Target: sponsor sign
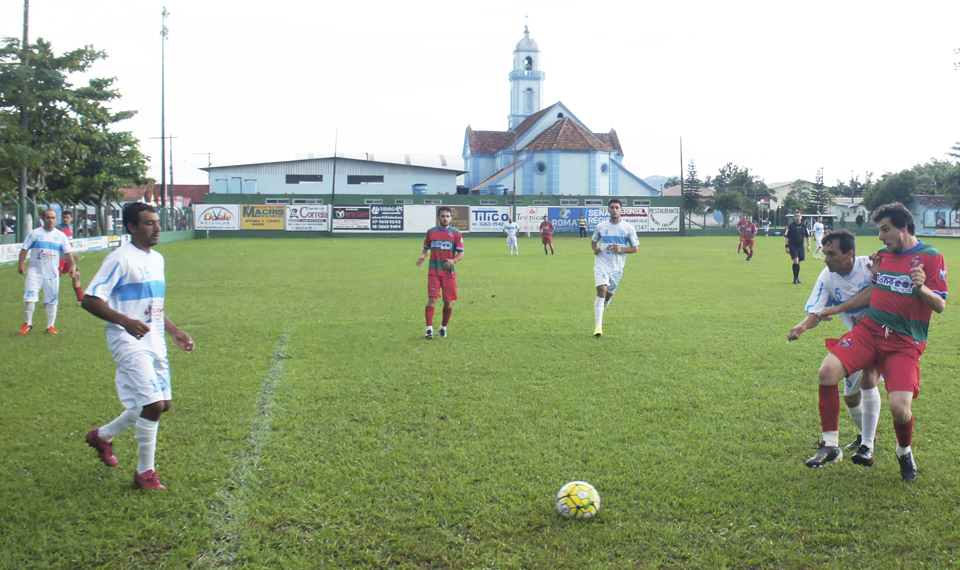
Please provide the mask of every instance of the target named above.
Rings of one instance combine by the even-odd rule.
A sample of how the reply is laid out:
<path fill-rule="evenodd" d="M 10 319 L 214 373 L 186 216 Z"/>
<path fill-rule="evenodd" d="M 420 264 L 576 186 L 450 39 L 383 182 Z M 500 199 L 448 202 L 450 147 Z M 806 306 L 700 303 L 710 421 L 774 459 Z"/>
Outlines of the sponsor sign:
<path fill-rule="evenodd" d="M 649 223 L 648 208 L 642 207 L 626 207 L 622 209 L 621 216 L 622 220 L 628 222 L 635 228 L 637 232 L 645 232 L 649 231 L 648 227 Z"/>
<path fill-rule="evenodd" d="M 601 208 L 595 207 L 593 208 L 582 208 L 583 214 L 587 221 L 588 230 L 592 231 L 595 230 L 597 224 L 603 221 L 609 220 L 609 214 L 607 208 Z"/>
<path fill-rule="evenodd" d="M 122 243 L 121 236 L 117 236 L 113 235 L 114 236 L 107 236 L 107 243 L 108 247 L 113 248 L 119 247 Z"/>
<path fill-rule="evenodd" d="M 285 205 L 267 205 L 245 204 L 241 206 L 241 229 L 248 230 L 284 230 L 284 225 Z"/>
<path fill-rule="evenodd" d="M 329 231 L 330 227 L 330 220 L 329 207 L 324 205 L 304 204 L 305 205 L 285 206 L 285 231 Z"/>
<path fill-rule="evenodd" d="M 563 206 L 579 206 L 579 200 L 577 199 L 565 199 L 561 198 L 560 201 L 560 205 Z"/>
<path fill-rule="evenodd" d="M 475 206 L 470 209 L 470 231 L 498 232 L 503 230 L 503 227 L 508 223 L 511 213 L 511 207 Z"/>
<path fill-rule="evenodd" d="M 577 220 L 583 211 L 583 208 L 575 207 L 552 207 L 548 209 L 549 221 L 555 225 L 555 233 L 579 233 L 579 224 Z M 588 221 L 588 229 L 591 228 Z"/>
<path fill-rule="evenodd" d="M 375 205 L 382 204 L 384 200 L 380 199 L 364 199 L 364 204 L 369 205 Z"/>
<path fill-rule="evenodd" d="M 655 232 L 680 232 L 680 207 L 651 207 L 647 209 L 649 216 L 649 229 L 646 231 Z"/>
<path fill-rule="evenodd" d="M 333 207 L 332 227 L 334 231 L 339 230 L 370 230 L 370 206 L 364 206 L 362 207 Z"/>
<path fill-rule="evenodd" d="M 273 205 L 280 204 L 289 204 L 291 200 L 284 198 L 265 198 L 265 204 Z"/>
<path fill-rule="evenodd" d="M 413 200 L 411 199 L 396 199 L 395 202 L 396 205 L 411 205 L 413 204 Z"/>
<path fill-rule="evenodd" d="M 22 248 L 22 244 L 6 244 L 4 245 L 0 245 L 0 263 L 7 263 L 19 260 L 19 253 Z"/>
<path fill-rule="evenodd" d="M 495 206 L 498 204 L 497 200 L 480 200 L 479 203 L 482 206 Z"/>
<path fill-rule="evenodd" d="M 384 206 L 378 205 L 370 207 L 370 229 L 373 231 L 387 231 L 400 232 L 404 230 L 404 207 L 401 205 Z"/>
<path fill-rule="evenodd" d="M 534 206 L 549 206 L 550 204 L 550 200 L 533 200 L 532 202 Z"/>
<path fill-rule="evenodd" d="M 239 205 L 213 205 L 199 205 L 195 210 L 195 229 L 202 230 L 240 230 L 240 222 Z"/>
<path fill-rule="evenodd" d="M 293 198 L 293 204 L 322 204 L 324 203 L 323 199 L 315 199 Z"/>
<path fill-rule="evenodd" d="M 452 212 L 452 217 L 451 226 L 456 228 L 462 232 L 470 232 L 470 207 L 466 206 L 448 206 Z"/>
<path fill-rule="evenodd" d="M 521 208 L 521 207 L 516 208 L 516 222 L 520 227 L 520 232 L 539 232 L 539 226 L 542 221 L 543 216 L 548 214 L 548 208 L 531 206 Z"/>
<path fill-rule="evenodd" d="M 956 229 L 936 229 L 936 235 L 940 237 L 960 237 L 960 230 Z"/>
<path fill-rule="evenodd" d="M 429 205 L 441 205 L 442 203 L 442 199 L 425 199 L 422 204 Z"/>

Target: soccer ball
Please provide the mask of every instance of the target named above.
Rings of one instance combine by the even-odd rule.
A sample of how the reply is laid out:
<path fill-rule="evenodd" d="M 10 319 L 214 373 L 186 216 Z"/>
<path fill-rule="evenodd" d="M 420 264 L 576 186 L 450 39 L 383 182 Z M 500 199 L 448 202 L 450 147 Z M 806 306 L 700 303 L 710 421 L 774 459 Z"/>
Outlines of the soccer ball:
<path fill-rule="evenodd" d="M 566 518 L 585 519 L 593 516 L 600 510 L 600 497 L 595 488 L 587 482 L 579 481 L 574 481 L 563 486 L 557 494 L 556 507 L 559 514 Z"/>

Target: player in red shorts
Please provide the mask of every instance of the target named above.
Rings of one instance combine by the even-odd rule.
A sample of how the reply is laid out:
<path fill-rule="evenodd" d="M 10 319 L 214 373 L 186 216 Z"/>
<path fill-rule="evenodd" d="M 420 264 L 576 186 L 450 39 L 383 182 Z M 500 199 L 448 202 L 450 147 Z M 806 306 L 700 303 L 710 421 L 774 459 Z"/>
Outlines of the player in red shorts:
<path fill-rule="evenodd" d="M 83 293 L 81 285 L 81 277 L 78 268 L 70 265 L 65 256 L 62 255 L 59 264 L 59 275 L 71 274 L 73 286 L 77 296 L 78 304 L 83 301 Z M 66 211 L 62 213 L 62 223 L 56 226 L 59 230 L 72 240 L 73 236 L 72 221 L 73 217 L 71 213 Z"/>
<path fill-rule="evenodd" d="M 452 212 L 450 208 L 443 206 L 437 209 L 437 226 L 428 230 L 423 244 L 423 252 L 416 262 L 417 267 L 421 267 L 429 251 L 430 256 L 428 274 L 428 300 L 425 308 L 426 328 L 425 338 L 429 340 L 433 339 L 433 320 L 436 303 L 442 292 L 443 299 L 442 324 L 439 331 L 439 337 L 447 337 L 447 328 L 452 312 L 452 304 L 457 298 L 455 265 L 464 257 L 464 251 L 462 235 L 458 229 L 450 226 Z"/>
<path fill-rule="evenodd" d="M 746 219 L 743 219 L 737 223 L 737 228 L 739 235 L 739 240 L 737 253 L 740 254 L 742 250 L 743 246 L 743 240 L 744 226 L 747 224 Z"/>
<path fill-rule="evenodd" d="M 898 201 L 878 208 L 872 219 L 879 228 L 879 238 L 886 247 L 879 252 L 873 265 L 874 283 L 846 303 L 825 309 L 819 316 L 828 320 L 832 315 L 870 303 L 869 311 L 859 324 L 831 347 L 819 370 L 819 407 L 824 439 L 817 454 L 806 463 L 815 467 L 839 460 L 838 434 L 839 396 L 836 385 L 847 373 L 876 366 L 884 378 L 897 440 L 896 452 L 903 480 L 911 481 L 916 478 L 916 465 L 911 449 L 914 421 L 911 409 L 912 400 L 919 395 L 920 375 L 919 360 L 924 351 L 932 312 L 943 313 L 947 296 L 946 263 L 939 251 L 915 238 L 915 223 L 911 212 Z M 872 466 L 874 461 L 873 444 L 880 404 L 879 396 L 867 402 L 865 389 L 876 388 L 862 381 L 863 405 L 863 435 L 861 445 L 852 458 L 857 465 Z"/>
<path fill-rule="evenodd" d="M 757 231 L 757 225 L 752 220 L 752 216 L 747 214 L 744 221 L 740 222 L 743 224 L 741 231 L 741 240 L 743 251 L 747 256 L 745 261 L 751 261 L 753 254 L 753 248 L 755 240 L 755 236 Z"/>
<path fill-rule="evenodd" d="M 544 216 L 543 221 L 540 225 L 539 229 L 542 235 L 542 243 L 544 247 L 545 256 L 547 253 L 547 247 L 549 244 L 550 254 L 553 255 L 554 251 L 552 243 L 552 235 L 555 230 L 555 225 L 548 221 L 548 216 Z"/>

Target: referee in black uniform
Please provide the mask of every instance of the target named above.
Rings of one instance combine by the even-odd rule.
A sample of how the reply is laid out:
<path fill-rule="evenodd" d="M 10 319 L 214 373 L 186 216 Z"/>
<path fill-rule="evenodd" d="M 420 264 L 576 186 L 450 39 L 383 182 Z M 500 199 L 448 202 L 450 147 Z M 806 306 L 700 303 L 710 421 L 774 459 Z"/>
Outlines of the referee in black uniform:
<path fill-rule="evenodd" d="M 800 212 L 795 212 L 795 221 L 789 225 L 784 234 L 785 240 L 785 247 L 792 260 L 792 267 L 794 279 L 793 284 L 799 284 L 800 262 L 804 261 L 804 255 L 803 242 L 805 237 L 807 242 L 806 251 L 810 251 L 810 234 L 807 228 L 802 222 L 802 216 Z"/>

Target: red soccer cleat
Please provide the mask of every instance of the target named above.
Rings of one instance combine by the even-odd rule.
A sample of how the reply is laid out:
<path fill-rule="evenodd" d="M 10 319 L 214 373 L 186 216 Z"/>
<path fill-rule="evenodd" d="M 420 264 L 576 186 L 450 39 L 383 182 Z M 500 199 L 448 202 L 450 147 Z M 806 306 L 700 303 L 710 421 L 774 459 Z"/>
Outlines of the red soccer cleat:
<path fill-rule="evenodd" d="M 57 329 L 56 331 L 55 327 L 51 326 L 46 329 L 46 332 L 50 334 L 58 334 Z"/>
<path fill-rule="evenodd" d="M 99 427 L 89 432 L 86 436 L 86 440 L 89 446 L 97 450 L 100 458 L 103 463 L 110 467 L 118 466 L 118 461 L 112 450 L 112 443 L 104 440 L 99 437 Z"/>
<path fill-rule="evenodd" d="M 142 474 L 135 472 L 134 483 L 146 490 L 163 490 L 167 489 L 159 482 L 159 475 L 153 470 L 149 470 Z"/>
<path fill-rule="evenodd" d="M 28 323 L 24 323 L 22 327 L 19 330 L 19 334 L 22 335 L 26 335 L 32 328 L 32 326 L 27 324 Z"/>

